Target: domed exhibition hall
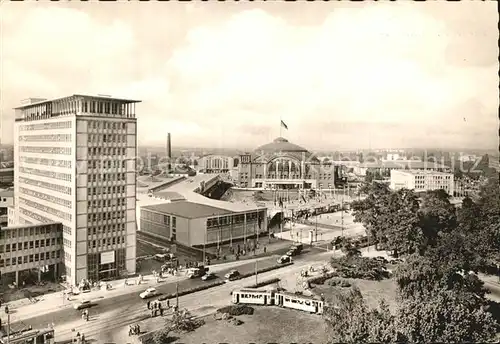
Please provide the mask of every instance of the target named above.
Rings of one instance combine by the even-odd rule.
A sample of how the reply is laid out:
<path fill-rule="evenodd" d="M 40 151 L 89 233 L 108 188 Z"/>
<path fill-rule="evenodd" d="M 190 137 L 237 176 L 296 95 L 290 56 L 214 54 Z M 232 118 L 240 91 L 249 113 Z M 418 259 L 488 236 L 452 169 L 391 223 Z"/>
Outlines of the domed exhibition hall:
<path fill-rule="evenodd" d="M 282 137 L 278 137 L 272 142 L 263 145 L 255 149 L 253 153 L 240 154 L 240 162 L 238 166 L 238 175 L 237 186 L 244 188 L 279 189 L 328 189 L 333 188 L 337 180 L 341 181 L 341 166 L 326 162 L 322 162 L 312 153 L 306 149 L 289 141 Z"/>

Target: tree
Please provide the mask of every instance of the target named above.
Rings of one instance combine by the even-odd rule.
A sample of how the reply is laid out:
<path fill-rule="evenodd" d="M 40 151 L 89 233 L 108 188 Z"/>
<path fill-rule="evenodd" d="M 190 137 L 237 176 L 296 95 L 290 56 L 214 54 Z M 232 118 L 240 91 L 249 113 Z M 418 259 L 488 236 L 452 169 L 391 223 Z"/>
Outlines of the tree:
<path fill-rule="evenodd" d="M 393 342 L 397 340 L 397 335 L 394 318 L 390 312 L 386 304 L 382 302 L 379 309 L 369 309 L 366 304 L 359 289 L 353 288 L 345 292 L 339 291 L 336 300 L 336 306 L 325 308 L 324 318 L 330 329 L 332 334 L 331 341 L 344 343 L 379 342 Z"/>
<path fill-rule="evenodd" d="M 378 246 L 378 244 L 384 241 L 382 233 L 383 226 L 380 220 L 379 220 L 384 213 L 384 208 L 386 203 L 386 199 L 391 192 L 387 186 L 378 183 L 372 184 L 365 183 L 360 189 L 360 193 L 367 195 L 366 199 L 355 201 L 351 204 L 351 208 L 353 211 L 354 221 L 362 223 L 365 227 L 368 235 L 373 238 L 373 242 Z"/>
<path fill-rule="evenodd" d="M 449 201 L 450 196 L 443 190 L 436 190 L 428 191 L 423 195 L 420 207 L 421 227 L 423 230 L 424 235 L 428 241 L 428 244 L 435 245 L 438 237 L 438 233 L 443 232 L 450 232 L 455 228 L 457 223 L 455 207 Z"/>
<path fill-rule="evenodd" d="M 352 207 L 355 222 L 361 222 L 367 230 L 367 234 L 374 239 L 377 249 L 381 243 L 386 249 L 393 250 L 396 255 L 400 253 L 411 252 L 420 249 L 422 241 L 422 231 L 418 226 L 420 221 L 418 215 L 418 202 L 416 197 L 412 190 L 402 189 L 394 192 L 389 190 L 387 186 L 378 184 L 366 185 L 361 190 L 369 195 L 363 200 L 353 202 Z"/>
<path fill-rule="evenodd" d="M 193 331 L 204 324 L 204 320 L 194 318 L 187 309 L 183 309 L 185 310 L 174 312 L 169 328 L 172 332 L 180 333 Z"/>
<path fill-rule="evenodd" d="M 479 307 L 485 304 L 485 293 L 487 292 L 482 281 L 478 279 L 476 275 L 462 270 L 460 266 L 450 264 L 450 260 L 442 258 L 440 259 L 435 256 L 420 256 L 415 254 L 408 257 L 404 264 L 400 264 L 394 272 L 394 276 L 398 289 L 399 297 L 404 300 L 409 299 L 425 300 L 432 297 L 442 290 L 467 293 L 470 299 L 475 301 L 477 306 Z"/>
<path fill-rule="evenodd" d="M 172 342 L 176 339 L 174 337 L 170 336 L 171 332 L 171 328 L 165 327 L 167 328 L 162 328 L 154 332 L 153 335 L 152 340 L 154 344 L 167 344 Z"/>
<path fill-rule="evenodd" d="M 405 337 L 405 342 L 416 343 L 458 343 L 489 342 L 493 341 L 499 328 L 491 313 L 486 312 L 482 307 L 477 307 L 465 293 L 446 290 L 441 290 L 423 302 L 422 300 L 413 298 L 403 300 L 398 311 L 396 325 L 399 330 Z"/>

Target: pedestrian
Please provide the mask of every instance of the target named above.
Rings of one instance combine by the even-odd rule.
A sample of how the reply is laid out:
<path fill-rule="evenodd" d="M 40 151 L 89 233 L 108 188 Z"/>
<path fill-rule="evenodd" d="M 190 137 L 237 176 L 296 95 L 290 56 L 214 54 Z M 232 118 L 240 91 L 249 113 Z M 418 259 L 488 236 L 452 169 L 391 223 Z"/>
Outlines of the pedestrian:
<path fill-rule="evenodd" d="M 162 307 L 162 303 L 160 301 L 158 304 L 158 307 L 161 311 Z"/>
<path fill-rule="evenodd" d="M 140 334 L 141 333 L 140 329 L 140 325 L 138 323 L 136 326 L 136 334 Z"/>
<path fill-rule="evenodd" d="M 263 249 L 264 251 L 265 254 L 267 252 L 267 248 L 265 245 Z"/>
<path fill-rule="evenodd" d="M 82 344 L 85 344 L 85 336 L 82 332 L 81 339 Z"/>
<path fill-rule="evenodd" d="M 151 317 L 154 317 L 154 310 L 151 310 Z"/>
<path fill-rule="evenodd" d="M 170 306 L 170 302 L 168 298 L 167 300 L 167 307 L 169 310 Z"/>
<path fill-rule="evenodd" d="M 129 336 L 133 335 L 133 329 L 132 325 L 129 325 L 129 329 L 128 336 L 131 337 Z"/>
<path fill-rule="evenodd" d="M 151 309 L 151 301 L 148 301 L 147 304 L 147 308 L 150 309 Z"/>
<path fill-rule="evenodd" d="M 86 316 L 86 320 L 88 323 L 89 319 L 89 315 L 87 312 Z"/>

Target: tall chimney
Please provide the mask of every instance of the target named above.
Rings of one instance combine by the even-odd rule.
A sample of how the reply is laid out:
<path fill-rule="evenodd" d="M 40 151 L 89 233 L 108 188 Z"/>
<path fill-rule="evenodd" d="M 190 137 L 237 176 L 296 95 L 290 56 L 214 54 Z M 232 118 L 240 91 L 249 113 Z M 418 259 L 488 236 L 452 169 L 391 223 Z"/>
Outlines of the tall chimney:
<path fill-rule="evenodd" d="M 169 133 L 167 133 L 167 151 L 168 165 L 168 169 L 169 173 L 171 169 L 171 161 L 172 157 L 171 146 L 171 134 Z"/>

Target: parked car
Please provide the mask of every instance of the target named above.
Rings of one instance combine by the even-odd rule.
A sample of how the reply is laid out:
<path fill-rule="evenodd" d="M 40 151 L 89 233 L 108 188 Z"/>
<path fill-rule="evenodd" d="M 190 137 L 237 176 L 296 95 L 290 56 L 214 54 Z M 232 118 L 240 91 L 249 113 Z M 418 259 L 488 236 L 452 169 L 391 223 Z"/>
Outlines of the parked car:
<path fill-rule="evenodd" d="M 158 291 L 154 288 L 148 288 L 143 292 L 139 294 L 140 298 L 145 299 L 157 296 L 158 295 L 159 295 Z"/>
<path fill-rule="evenodd" d="M 200 278 L 204 281 L 211 280 L 216 278 L 216 276 L 213 272 L 209 272 L 207 273 Z"/>
<path fill-rule="evenodd" d="M 381 262 L 385 264 L 389 263 L 389 261 L 385 258 L 381 256 L 376 256 L 378 257 L 373 257 L 374 260 Z"/>
<path fill-rule="evenodd" d="M 94 304 L 87 300 L 83 300 L 83 301 L 74 304 L 73 307 L 76 310 L 81 310 L 89 308 L 93 306 Z"/>
<path fill-rule="evenodd" d="M 225 275 L 226 282 L 227 281 L 232 281 L 238 279 L 238 278 L 240 275 L 240 273 L 236 270 L 231 270 L 230 272 Z"/>
<path fill-rule="evenodd" d="M 277 263 L 279 264 L 283 264 L 291 262 L 292 260 L 291 256 L 287 255 L 284 255 L 279 258 L 278 257 Z"/>

